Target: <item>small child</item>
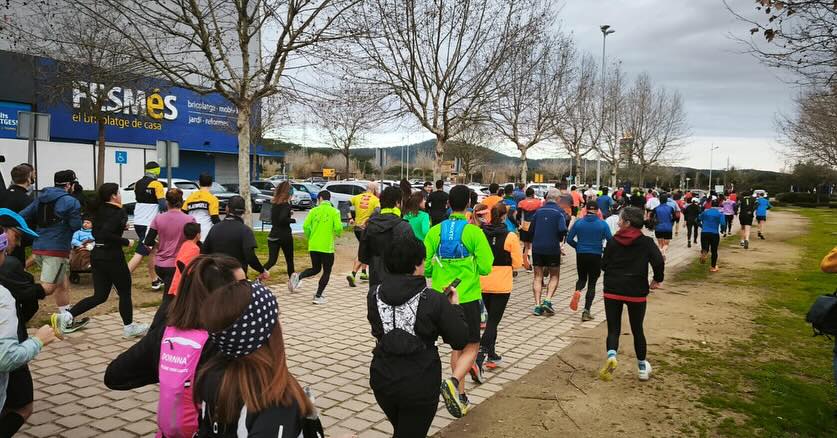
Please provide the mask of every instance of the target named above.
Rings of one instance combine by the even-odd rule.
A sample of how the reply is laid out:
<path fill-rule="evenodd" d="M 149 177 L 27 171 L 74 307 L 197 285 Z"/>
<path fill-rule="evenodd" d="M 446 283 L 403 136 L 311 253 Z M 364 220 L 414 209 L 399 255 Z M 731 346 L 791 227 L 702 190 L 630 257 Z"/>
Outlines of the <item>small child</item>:
<path fill-rule="evenodd" d="M 82 225 L 82 228 L 78 230 L 73 234 L 71 243 L 73 248 L 79 248 L 85 246 L 89 251 L 93 247 L 86 244 L 90 243 L 90 244 L 94 243 L 94 238 L 92 234 L 92 220 L 89 218 L 85 218 Z"/>

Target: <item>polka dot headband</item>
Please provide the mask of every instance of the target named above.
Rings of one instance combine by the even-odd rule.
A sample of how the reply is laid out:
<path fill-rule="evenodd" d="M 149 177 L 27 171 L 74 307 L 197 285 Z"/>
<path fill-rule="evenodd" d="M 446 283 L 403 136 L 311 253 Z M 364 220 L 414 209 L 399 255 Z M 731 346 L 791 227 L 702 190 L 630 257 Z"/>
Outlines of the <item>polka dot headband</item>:
<path fill-rule="evenodd" d="M 278 305 L 276 299 L 268 288 L 255 282 L 251 287 L 251 299 L 249 305 L 238 319 L 229 327 L 217 333 L 211 334 L 212 340 L 222 353 L 229 357 L 234 358 L 245 356 L 255 351 L 267 342 L 278 321 Z"/>

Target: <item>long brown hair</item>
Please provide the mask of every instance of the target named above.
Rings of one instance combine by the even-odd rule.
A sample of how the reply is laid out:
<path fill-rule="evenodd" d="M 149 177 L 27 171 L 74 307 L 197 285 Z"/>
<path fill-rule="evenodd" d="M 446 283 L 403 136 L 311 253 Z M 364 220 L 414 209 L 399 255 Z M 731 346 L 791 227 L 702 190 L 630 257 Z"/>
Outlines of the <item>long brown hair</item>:
<path fill-rule="evenodd" d="M 242 406 L 247 406 L 249 412 L 258 412 L 275 405 L 290 406 L 295 402 L 299 406 L 302 416 L 308 416 L 314 409 L 310 401 L 297 381 L 289 371 L 287 364 L 281 323 L 277 321 L 268 341 L 254 352 L 244 356 L 232 359 L 225 357 L 222 353 L 216 356 L 199 372 L 196 382 L 196 387 L 201 387 L 207 375 L 222 369 L 223 375 L 217 389 L 217 403 L 213 412 L 221 423 L 232 423 L 240 413 Z M 242 281 L 230 286 L 224 287 L 210 294 L 202 308 L 203 319 L 208 331 L 212 333 L 221 331 L 235 323 L 248 306 L 251 298 L 251 288 L 248 282 Z"/>
<path fill-rule="evenodd" d="M 492 207 L 491 214 L 491 225 L 500 225 L 504 223 L 504 217 L 508 211 L 508 207 L 503 203 L 497 203 Z"/>
<path fill-rule="evenodd" d="M 290 192 L 291 186 L 289 181 L 284 181 L 278 185 L 274 191 L 274 195 L 271 202 L 275 204 L 287 203 L 290 198 Z"/>
<path fill-rule="evenodd" d="M 216 254 L 214 255 L 201 255 L 194 259 L 181 273 L 181 280 L 178 286 L 177 294 L 169 307 L 166 319 L 166 325 L 184 329 L 204 329 L 201 319 L 201 308 L 208 295 L 215 290 L 235 282 L 234 270 L 242 268 L 239 261 L 226 255 Z"/>
<path fill-rule="evenodd" d="M 424 199 L 424 194 L 421 192 L 415 192 L 410 195 L 406 202 L 404 206 L 405 214 L 411 214 L 415 215 L 419 212 L 421 204 Z"/>

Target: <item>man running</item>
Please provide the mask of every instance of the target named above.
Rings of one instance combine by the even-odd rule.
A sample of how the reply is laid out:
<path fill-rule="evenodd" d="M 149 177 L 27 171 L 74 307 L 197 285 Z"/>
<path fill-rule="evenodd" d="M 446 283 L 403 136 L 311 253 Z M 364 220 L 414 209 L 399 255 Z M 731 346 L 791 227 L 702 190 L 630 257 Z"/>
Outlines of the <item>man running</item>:
<path fill-rule="evenodd" d="M 314 276 L 322 271 L 322 275 L 319 281 L 317 290 L 312 300 L 312 304 L 321 305 L 326 303 L 324 291 L 329 281 L 334 262 L 335 240 L 343 231 L 343 227 L 339 210 L 333 207 L 330 201 L 331 193 L 324 189 L 318 195 L 318 205 L 309 212 L 304 222 L 303 227 L 304 234 L 308 241 L 308 249 L 312 264 L 312 267 L 300 273 L 294 273 L 291 277 L 291 286 L 294 291 L 298 290 L 300 281 L 306 278 Z"/>
<path fill-rule="evenodd" d="M 155 216 L 159 213 L 164 213 L 167 209 L 165 197 L 165 189 L 158 179 L 161 171 L 160 165 L 153 160 L 145 164 L 145 175 L 135 183 L 134 189 L 136 200 L 134 211 L 134 229 L 138 237 L 135 253 L 127 265 L 132 273 L 141 263 L 144 257 L 148 257 L 147 264 L 152 290 L 157 291 L 163 287 L 164 283 L 162 279 L 157 276 L 154 267 L 154 260 L 156 253 L 155 248 L 149 248 L 143 244 L 148 228 Z"/>
<path fill-rule="evenodd" d="M 607 223 L 598 217 L 598 207 L 596 203 L 591 203 L 586 206 L 586 213 L 584 217 L 576 221 L 570 230 L 567 239 L 569 245 L 576 249 L 576 261 L 578 278 L 573 296 L 570 305 L 570 309 L 576 312 L 581 295 L 581 290 L 587 287 L 586 292 L 584 310 L 582 314 L 582 323 L 593 319 L 590 312 L 595 296 L 596 283 L 601 273 L 601 261 L 603 246 L 603 242 L 609 241 L 613 236 Z"/>
<path fill-rule="evenodd" d="M 464 376 L 470 372 L 472 379 L 477 383 L 482 383 L 482 375 L 475 362 L 479 350 L 480 334 L 480 307 L 481 293 L 480 276 L 487 275 L 491 272 L 494 259 L 493 253 L 485 235 L 479 227 L 467 223 L 465 212 L 471 195 L 467 186 L 457 185 L 450 190 L 449 204 L 453 211 L 449 218 L 431 228 L 424 240 L 426 252 L 425 276 L 432 279 L 432 290 L 443 291 L 451 285 L 455 285 L 468 327 L 468 344 L 461 350 L 454 350 L 451 354 L 452 377 L 443 380 L 441 392 L 449 412 L 458 418 L 467 413 L 469 404 L 464 385 Z"/>
<path fill-rule="evenodd" d="M 536 198 L 534 188 L 528 187 L 525 192 L 526 198 L 518 203 L 518 216 L 517 220 L 519 225 L 520 240 L 524 243 L 523 256 L 526 261 L 524 265 L 528 266 L 527 272 L 533 272 L 531 265 L 532 245 L 533 236 L 530 227 L 535 213 L 542 205 L 542 201 Z"/>
<path fill-rule="evenodd" d="M 349 221 L 349 225 L 354 225 L 354 233 L 358 243 L 358 257 L 355 258 L 351 273 L 346 277 L 350 287 L 356 287 L 356 273 L 361 270 L 360 280 L 365 281 L 369 279 L 367 272 L 368 265 L 361 263 L 360 256 L 363 250 L 362 234 L 369 219 L 380 206 L 380 202 L 378 197 L 379 191 L 379 185 L 375 182 L 369 182 L 367 186 L 367 191 L 351 198 L 351 211 L 352 217 Z"/>
<path fill-rule="evenodd" d="M 602 190 L 602 195 L 597 198 L 596 203 L 597 201 L 599 211 L 601 211 L 603 218 L 606 219 L 611 215 L 611 210 L 613 206 L 613 202 L 612 198 L 608 194 L 608 188 L 604 187 Z"/>
<path fill-rule="evenodd" d="M 448 200 L 449 196 L 444 190 L 444 181 L 440 179 L 435 182 L 436 190 L 428 195 L 426 205 L 431 218 L 431 226 L 439 223 L 447 219 Z"/>
<path fill-rule="evenodd" d="M 749 239 L 751 228 L 755 214 L 756 202 L 755 198 L 749 193 L 743 193 L 739 203 L 739 222 L 741 227 L 740 234 L 740 246 L 745 249 L 749 249 Z"/>
<path fill-rule="evenodd" d="M 701 228 L 701 254 L 700 259 L 701 263 L 705 263 L 708 254 L 711 252 L 711 265 L 710 272 L 718 272 L 718 250 L 720 241 L 721 227 L 725 220 L 718 204 L 718 199 L 712 201 L 712 207 L 705 210 L 701 213 L 699 220 Z"/>
<path fill-rule="evenodd" d="M 498 194 L 500 190 L 499 184 L 495 183 L 491 183 L 489 186 L 489 195 L 481 203 L 486 206 L 490 211 L 493 207 L 493 206 L 502 201 L 502 197 Z"/>
<path fill-rule="evenodd" d="M 699 217 L 701 213 L 700 200 L 696 197 L 692 197 L 690 200 L 689 205 L 684 209 L 683 214 L 685 220 L 687 231 L 687 247 L 691 249 L 693 242 L 697 245 L 699 234 Z"/>
<path fill-rule="evenodd" d="M 757 196 L 756 203 L 756 210 L 755 215 L 758 222 L 758 238 L 764 240 L 765 238 L 763 234 L 767 219 L 767 211 L 773 207 L 765 196 L 763 192 L 759 192 Z"/>
<path fill-rule="evenodd" d="M 213 225 L 220 222 L 219 211 L 219 201 L 216 196 L 212 194 L 210 190 L 213 183 L 213 179 L 211 175 L 203 173 L 199 176 L 199 181 L 200 190 L 189 195 L 183 204 L 183 211 L 192 216 L 201 228 L 201 242 L 205 241 Z"/>
<path fill-rule="evenodd" d="M 362 251 L 359 252 L 359 258 L 361 262 L 369 266 L 369 285 L 371 289 L 382 283 L 386 271 L 383 256 L 387 247 L 391 246 L 394 238 L 401 233 L 413 233 L 412 228 L 408 222 L 402 219 L 400 208 L 402 193 L 398 187 L 387 187 L 383 192 L 380 200 L 381 212 L 374 215 L 367 221 L 365 229 L 361 238 L 361 245 Z"/>
<path fill-rule="evenodd" d="M 561 243 L 567 233 L 567 223 L 564 211 L 557 204 L 560 194 L 559 189 L 551 188 L 547 193 L 545 204 L 535 212 L 534 216 L 529 229 L 533 236 L 532 251 L 532 263 L 534 267 L 534 276 L 533 289 L 535 305 L 533 313 L 536 317 L 544 314 L 553 315 L 555 311 L 552 304 L 552 299 L 557 289 L 560 275 Z M 549 280 L 546 297 L 542 299 L 544 273 L 549 273 Z"/>
<path fill-rule="evenodd" d="M 582 204 L 584 204 L 584 198 L 582 194 L 578 190 L 576 185 L 572 185 L 570 190 L 570 194 L 572 198 L 572 216 L 575 217 L 577 216 Z"/>
<path fill-rule="evenodd" d="M 243 270 L 247 272 L 248 266 L 259 272 L 258 279 L 263 281 L 269 278 L 269 271 L 265 270 L 255 253 L 257 243 L 252 229 L 245 224 L 242 217 L 245 211 L 245 201 L 243 197 L 236 195 L 229 198 L 226 213 L 224 220 L 213 226 L 205 240 L 201 249 L 201 254 L 209 254 L 218 253 L 227 255 L 239 261 Z M 184 226 L 181 222 L 180 229 Z"/>

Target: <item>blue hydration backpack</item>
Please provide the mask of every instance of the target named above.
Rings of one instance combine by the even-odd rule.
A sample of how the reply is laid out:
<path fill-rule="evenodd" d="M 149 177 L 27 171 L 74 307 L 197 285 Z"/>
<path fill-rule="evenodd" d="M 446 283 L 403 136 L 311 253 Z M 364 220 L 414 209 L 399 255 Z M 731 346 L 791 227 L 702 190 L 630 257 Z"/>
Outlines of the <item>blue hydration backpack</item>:
<path fill-rule="evenodd" d="M 438 256 L 442 259 L 459 259 L 466 258 L 470 256 L 469 252 L 462 242 L 462 237 L 463 231 L 468 222 L 461 219 L 449 219 L 442 222 L 440 236 L 440 243 L 437 252 Z"/>

